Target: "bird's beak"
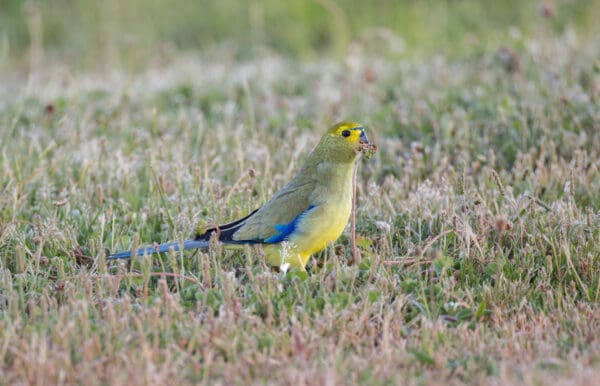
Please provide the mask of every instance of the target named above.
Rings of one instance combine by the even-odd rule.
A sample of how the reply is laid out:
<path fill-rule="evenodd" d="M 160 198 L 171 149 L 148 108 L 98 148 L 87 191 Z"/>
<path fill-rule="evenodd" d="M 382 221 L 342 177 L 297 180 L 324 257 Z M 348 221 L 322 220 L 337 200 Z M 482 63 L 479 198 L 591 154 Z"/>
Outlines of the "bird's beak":
<path fill-rule="evenodd" d="M 361 130 L 359 137 L 359 150 L 364 156 L 367 159 L 371 158 L 376 152 L 378 147 L 374 144 L 370 143 L 368 138 L 363 128 L 359 129 Z"/>
<path fill-rule="evenodd" d="M 364 130 L 362 128 L 360 134 L 359 139 L 359 143 L 362 145 L 366 145 L 370 144 L 370 143 L 366 134 Z"/>

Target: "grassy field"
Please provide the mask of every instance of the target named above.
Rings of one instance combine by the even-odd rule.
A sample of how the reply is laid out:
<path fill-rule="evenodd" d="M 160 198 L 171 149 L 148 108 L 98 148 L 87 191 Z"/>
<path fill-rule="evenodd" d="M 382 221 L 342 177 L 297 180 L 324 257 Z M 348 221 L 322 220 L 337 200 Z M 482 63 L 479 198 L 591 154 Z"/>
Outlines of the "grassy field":
<path fill-rule="evenodd" d="M 119 60 L 121 67 L 100 71 L 86 61 L 51 60 L 61 49 L 45 51 L 33 64 L 26 54 L 0 61 L 0 220 L 0 385 L 27 384 L 409 384 L 592 384 L 600 375 L 600 42 L 557 16 L 549 22 L 530 8 L 538 20 L 529 29 L 492 30 L 486 36 L 504 36 L 473 49 L 452 53 L 410 50 L 408 54 L 393 53 L 350 33 L 347 45 L 305 49 L 286 40 L 294 53 L 268 53 L 243 60 L 226 49 L 203 55 L 183 48 L 134 68 L 145 49 Z M 363 262 L 349 266 L 349 232 L 309 263 L 308 273 L 270 271 L 258 247 L 235 253 L 219 249 L 129 262 L 106 262 L 104 252 L 130 248 L 133 239 L 141 244 L 189 238 L 197 225 L 220 223 L 245 215 L 263 203 L 291 177 L 327 127 L 342 118 L 362 121 L 379 150 L 375 157 L 360 163 L 357 226 Z M 21 26 L 14 25 L 9 36 L 20 36 Z M 429 40 L 414 28 L 415 41 Z M 318 50 L 326 48 L 331 55 L 319 59 Z M 431 37 L 443 31 L 432 26 Z"/>

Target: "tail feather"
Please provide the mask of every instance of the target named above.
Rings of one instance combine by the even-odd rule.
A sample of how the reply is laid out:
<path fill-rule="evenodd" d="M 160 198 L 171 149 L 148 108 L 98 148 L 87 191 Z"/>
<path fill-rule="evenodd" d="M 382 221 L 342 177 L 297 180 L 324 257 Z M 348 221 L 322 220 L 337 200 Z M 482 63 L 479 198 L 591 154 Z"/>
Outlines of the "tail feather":
<path fill-rule="evenodd" d="M 161 244 L 156 247 L 147 247 L 138 249 L 136 256 L 150 255 L 158 253 L 167 253 L 172 246 L 175 252 L 182 250 L 180 242 L 170 242 L 168 243 Z M 183 250 L 206 248 L 209 246 L 209 242 L 205 240 L 187 240 L 183 242 Z M 122 251 L 110 255 L 106 258 L 111 259 L 126 259 L 132 257 L 131 251 Z"/>

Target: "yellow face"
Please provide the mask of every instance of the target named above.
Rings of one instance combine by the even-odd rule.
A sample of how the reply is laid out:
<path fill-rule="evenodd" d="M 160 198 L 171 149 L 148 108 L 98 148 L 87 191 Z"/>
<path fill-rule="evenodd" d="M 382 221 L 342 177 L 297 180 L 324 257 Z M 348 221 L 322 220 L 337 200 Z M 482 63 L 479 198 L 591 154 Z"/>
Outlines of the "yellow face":
<path fill-rule="evenodd" d="M 335 125 L 329 130 L 329 134 L 335 137 L 341 138 L 351 144 L 359 146 L 369 144 L 369 142 L 363 127 L 360 123 L 347 121 L 339 123 Z"/>

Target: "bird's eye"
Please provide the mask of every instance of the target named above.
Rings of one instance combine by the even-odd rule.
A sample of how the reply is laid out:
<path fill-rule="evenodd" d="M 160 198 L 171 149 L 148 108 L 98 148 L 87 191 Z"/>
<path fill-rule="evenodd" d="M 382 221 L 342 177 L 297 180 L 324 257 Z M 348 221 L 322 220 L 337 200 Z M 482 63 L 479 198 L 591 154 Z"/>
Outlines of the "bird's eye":
<path fill-rule="evenodd" d="M 341 133 L 343 137 L 349 137 L 351 133 L 349 130 L 343 130 L 345 131 L 341 131 L 343 132 Z"/>

